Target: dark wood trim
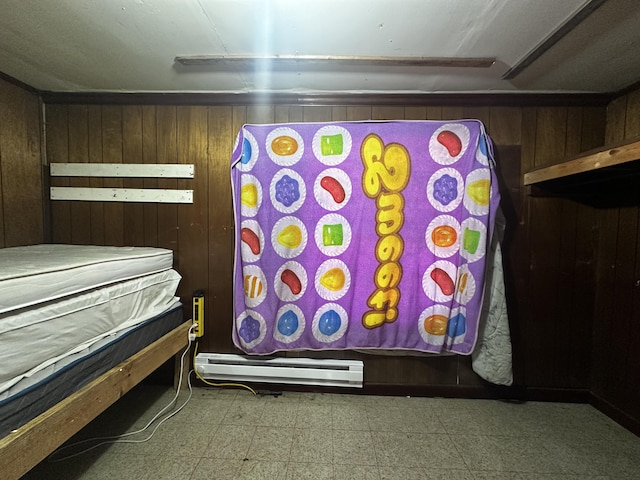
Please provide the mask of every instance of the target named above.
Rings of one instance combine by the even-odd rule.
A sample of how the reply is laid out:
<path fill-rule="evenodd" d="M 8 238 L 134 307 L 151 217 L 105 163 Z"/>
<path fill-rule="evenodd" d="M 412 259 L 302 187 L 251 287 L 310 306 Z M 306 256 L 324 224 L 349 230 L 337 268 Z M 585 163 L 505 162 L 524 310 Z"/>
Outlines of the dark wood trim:
<path fill-rule="evenodd" d="M 471 399 L 493 399 L 518 402 L 535 401 L 548 401 L 570 403 L 589 403 L 589 391 L 585 389 L 537 388 L 518 386 L 501 386 L 483 382 L 483 384 L 473 385 L 418 385 L 396 384 L 365 384 L 363 388 L 333 387 L 268 383 L 251 383 L 250 386 L 260 394 L 267 395 L 276 395 L 281 392 L 286 391 L 364 395 L 397 396 L 432 397 Z M 197 379 L 193 385 L 206 388 L 206 384 Z"/>
<path fill-rule="evenodd" d="M 423 94 L 346 94 L 342 93 L 328 94 L 296 94 L 282 93 L 266 94 L 244 93 L 130 93 L 108 92 L 61 92 L 41 91 L 40 94 L 45 104 L 161 105 L 254 105 L 258 104 L 277 105 L 281 104 L 306 106 L 396 105 L 429 106 L 508 106 L 512 107 L 567 106 L 585 107 L 606 106 L 613 97 L 609 94 L 578 94 L 496 93 L 484 94 L 471 93 Z"/>
<path fill-rule="evenodd" d="M 610 418 L 636 435 L 640 437 L 640 419 L 635 418 L 626 413 L 592 392 L 589 394 L 589 403 Z"/>
<path fill-rule="evenodd" d="M 502 78 L 509 81 L 517 76 L 574 29 L 583 21 L 605 3 L 607 0 L 590 0 L 583 8 L 578 11 L 562 25 L 547 39 L 537 46 L 515 65 L 506 72 Z"/>
<path fill-rule="evenodd" d="M 637 81 L 617 91 L 612 94 L 612 100 L 623 96 L 633 92 L 639 89 L 640 89 L 640 80 Z"/>
<path fill-rule="evenodd" d="M 0 79 L 23 89 L 33 94 L 37 95 L 41 94 L 39 90 L 11 76 L 0 71 Z"/>

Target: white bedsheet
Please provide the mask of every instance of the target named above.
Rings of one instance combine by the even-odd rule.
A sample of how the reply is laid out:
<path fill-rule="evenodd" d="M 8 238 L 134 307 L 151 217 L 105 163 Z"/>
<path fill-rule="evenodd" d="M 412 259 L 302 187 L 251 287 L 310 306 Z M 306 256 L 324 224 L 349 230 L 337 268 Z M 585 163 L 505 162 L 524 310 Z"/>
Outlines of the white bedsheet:
<path fill-rule="evenodd" d="M 174 295 L 181 277 L 175 270 L 166 270 L 93 290 L 55 302 L 51 302 L 10 314 L 0 314 L 0 393 L 21 379 L 38 371 L 68 355 L 86 348 L 97 341 L 161 313 L 176 304 L 180 300 Z"/>
<path fill-rule="evenodd" d="M 173 262 L 173 251 L 165 249 L 148 247 L 113 247 L 105 246 L 44 244 L 0 249 L 0 314 L 125 280 L 171 269 Z"/>

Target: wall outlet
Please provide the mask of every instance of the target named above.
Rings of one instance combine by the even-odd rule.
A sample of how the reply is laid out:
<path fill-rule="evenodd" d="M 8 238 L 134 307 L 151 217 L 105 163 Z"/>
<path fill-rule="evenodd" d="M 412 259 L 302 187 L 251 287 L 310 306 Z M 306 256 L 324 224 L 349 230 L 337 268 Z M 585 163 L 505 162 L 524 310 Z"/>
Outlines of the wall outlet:
<path fill-rule="evenodd" d="M 193 297 L 193 313 L 192 320 L 195 326 L 194 333 L 198 338 L 204 336 L 204 292 L 200 290 L 194 292 Z"/>

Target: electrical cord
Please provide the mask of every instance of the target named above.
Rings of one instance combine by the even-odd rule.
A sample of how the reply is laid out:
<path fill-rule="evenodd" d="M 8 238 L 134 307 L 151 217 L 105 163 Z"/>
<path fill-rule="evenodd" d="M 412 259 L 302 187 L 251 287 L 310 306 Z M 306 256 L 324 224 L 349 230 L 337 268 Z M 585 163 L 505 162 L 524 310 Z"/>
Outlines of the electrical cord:
<path fill-rule="evenodd" d="M 198 342 L 196 341 L 194 349 L 193 359 L 194 371 L 197 378 L 204 383 L 211 386 L 218 387 L 237 387 L 246 389 L 250 391 L 254 396 L 258 395 L 256 391 L 250 387 L 246 385 L 238 383 L 213 383 L 208 381 L 202 377 L 195 366 L 196 364 L 196 359 L 198 347 Z"/>
<path fill-rule="evenodd" d="M 102 437 L 96 437 L 80 441 L 58 448 L 48 457 L 48 461 L 54 463 L 73 458 L 86 453 L 102 445 L 118 443 L 143 443 L 151 439 L 160 426 L 170 418 L 177 414 L 185 407 L 192 397 L 193 392 L 190 375 L 195 370 L 190 370 L 187 375 L 187 382 L 189 389 L 189 394 L 186 400 L 176 409 L 160 420 L 147 437 L 142 439 L 126 439 L 129 437 L 144 432 L 163 414 L 175 404 L 181 391 L 184 370 L 185 358 L 190 349 L 193 342 L 192 331 L 195 327 L 194 323 L 189 329 L 189 339 L 187 347 L 182 354 L 180 360 L 180 376 L 176 392 L 175 397 L 142 428 L 136 431 L 114 436 Z M 58 454 L 71 448 L 86 444 L 92 442 L 100 442 L 73 454 L 61 457 L 57 457 Z"/>

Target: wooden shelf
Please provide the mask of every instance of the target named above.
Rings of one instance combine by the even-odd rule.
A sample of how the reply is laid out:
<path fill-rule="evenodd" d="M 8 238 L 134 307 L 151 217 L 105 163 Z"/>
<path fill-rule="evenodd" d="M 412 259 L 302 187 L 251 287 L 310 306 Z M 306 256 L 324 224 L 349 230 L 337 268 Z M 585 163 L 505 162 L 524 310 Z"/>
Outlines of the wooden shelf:
<path fill-rule="evenodd" d="M 544 182 L 578 175 L 583 173 L 596 171 L 635 161 L 640 159 L 640 138 L 635 140 L 619 145 L 586 152 L 577 157 L 572 158 L 560 163 L 541 168 L 537 168 L 524 174 L 524 185 L 535 185 Z"/>

